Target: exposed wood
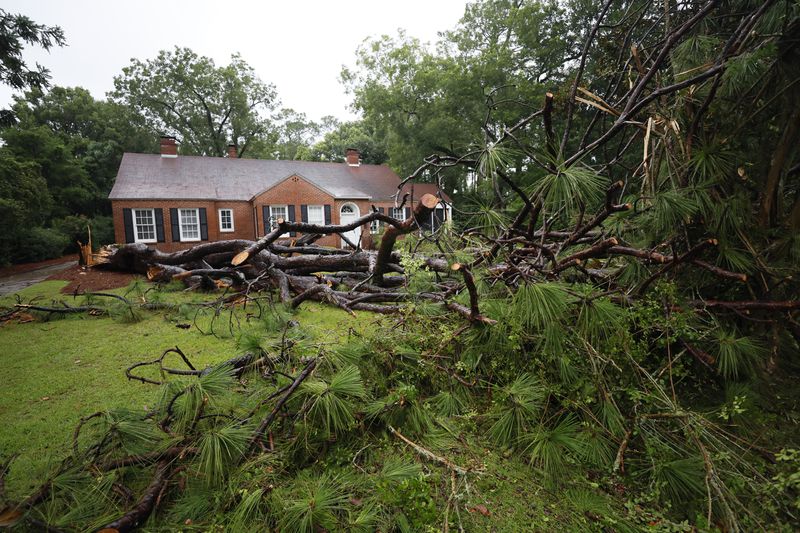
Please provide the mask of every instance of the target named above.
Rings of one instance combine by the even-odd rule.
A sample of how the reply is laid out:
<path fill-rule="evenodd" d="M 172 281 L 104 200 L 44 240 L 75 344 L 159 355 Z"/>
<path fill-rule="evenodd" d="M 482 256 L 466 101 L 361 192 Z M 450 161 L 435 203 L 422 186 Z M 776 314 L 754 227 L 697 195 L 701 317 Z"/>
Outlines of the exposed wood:
<path fill-rule="evenodd" d="M 469 294 L 470 300 L 470 312 L 469 319 L 473 321 L 477 319 L 480 315 L 478 301 L 479 299 L 474 277 L 468 266 L 460 263 L 454 263 L 451 268 L 454 271 L 461 272 L 464 282 Z"/>
<path fill-rule="evenodd" d="M 412 447 L 415 451 L 415 452 L 429 460 L 440 464 L 460 475 L 465 475 L 471 471 L 459 466 L 445 458 L 437 455 L 427 449 L 405 437 L 403 434 L 391 426 L 388 426 L 389 431 L 403 442 Z"/>
<path fill-rule="evenodd" d="M 431 194 L 425 194 L 419 200 L 413 211 L 412 216 L 400 224 L 387 227 L 382 237 L 374 269 L 374 276 L 375 284 L 379 286 L 384 286 L 384 275 L 389 271 L 388 266 L 390 262 L 395 243 L 398 237 L 411 232 L 418 227 L 417 220 L 425 220 L 429 218 L 439 201 L 437 197 Z"/>

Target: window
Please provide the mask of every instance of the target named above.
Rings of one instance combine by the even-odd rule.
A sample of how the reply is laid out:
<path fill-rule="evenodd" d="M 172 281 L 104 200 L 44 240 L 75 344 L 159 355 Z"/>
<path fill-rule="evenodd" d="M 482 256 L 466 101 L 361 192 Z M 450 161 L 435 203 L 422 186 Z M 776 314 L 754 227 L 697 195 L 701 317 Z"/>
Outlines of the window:
<path fill-rule="evenodd" d="M 278 219 L 288 220 L 287 215 L 287 205 L 271 205 L 270 208 L 270 228 L 273 229 L 277 228 L 278 222 L 277 224 Z"/>
<path fill-rule="evenodd" d="M 375 234 L 379 233 L 380 229 L 380 221 L 378 220 L 372 220 L 370 224 L 370 232 L 371 234 Z"/>
<path fill-rule="evenodd" d="M 182 241 L 200 241 L 200 233 L 198 209 L 179 209 L 179 218 L 180 240 Z"/>
<path fill-rule="evenodd" d="M 133 212 L 134 238 L 135 242 L 150 243 L 156 242 L 156 233 L 154 212 L 153 209 L 134 209 Z"/>
<path fill-rule="evenodd" d="M 232 209 L 225 208 L 218 210 L 219 216 L 220 232 L 230 232 L 234 231 L 233 213 Z"/>
<path fill-rule="evenodd" d="M 398 220 L 405 220 L 404 212 L 404 208 L 391 208 L 390 211 L 390 216 Z"/>
<path fill-rule="evenodd" d="M 324 225 L 324 211 L 323 206 L 319 205 L 309 205 L 307 207 L 308 223 L 311 224 Z"/>

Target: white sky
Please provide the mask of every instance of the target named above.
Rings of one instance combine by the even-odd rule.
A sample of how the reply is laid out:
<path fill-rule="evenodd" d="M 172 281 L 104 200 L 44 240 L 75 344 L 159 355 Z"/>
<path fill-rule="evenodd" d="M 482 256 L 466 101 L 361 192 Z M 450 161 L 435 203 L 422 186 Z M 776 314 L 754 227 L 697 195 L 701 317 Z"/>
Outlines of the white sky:
<path fill-rule="evenodd" d="M 38 23 L 62 26 L 68 46 L 51 50 L 49 54 L 36 48 L 28 48 L 23 56 L 29 65 L 38 62 L 50 70 L 52 85 L 85 87 L 98 99 L 113 88 L 113 77 L 135 57 L 142 60 L 154 58 L 160 49 L 172 49 L 175 45 L 189 47 L 199 54 L 211 57 L 219 65 L 226 64 L 232 53 L 239 52 L 264 81 L 275 84 L 283 107 L 290 107 L 316 120 L 325 115 L 348 119 L 354 116 L 348 108 L 351 100 L 338 80 L 342 65 L 355 65 L 355 50 L 365 38 L 385 34 L 395 36 L 399 27 L 423 41 L 436 42 L 438 32 L 453 28 L 463 13 L 466 0 L 297 0 L 183 1 L 171 0 L 127 2 L 110 0 L 3 0 L 3 7 L 7 12 L 25 14 Z M 0 108 L 11 103 L 11 90 L 0 85 Z"/>

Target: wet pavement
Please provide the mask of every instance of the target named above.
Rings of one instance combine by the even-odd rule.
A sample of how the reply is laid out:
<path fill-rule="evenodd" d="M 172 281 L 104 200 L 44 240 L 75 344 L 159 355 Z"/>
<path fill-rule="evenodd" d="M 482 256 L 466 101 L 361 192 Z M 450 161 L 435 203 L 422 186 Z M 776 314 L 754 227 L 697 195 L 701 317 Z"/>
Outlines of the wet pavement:
<path fill-rule="evenodd" d="M 17 292 L 18 291 L 45 279 L 55 273 L 66 269 L 75 264 L 75 261 L 64 261 L 66 262 L 49 265 L 26 272 L 14 274 L 8 276 L 0 277 L 0 296 Z"/>

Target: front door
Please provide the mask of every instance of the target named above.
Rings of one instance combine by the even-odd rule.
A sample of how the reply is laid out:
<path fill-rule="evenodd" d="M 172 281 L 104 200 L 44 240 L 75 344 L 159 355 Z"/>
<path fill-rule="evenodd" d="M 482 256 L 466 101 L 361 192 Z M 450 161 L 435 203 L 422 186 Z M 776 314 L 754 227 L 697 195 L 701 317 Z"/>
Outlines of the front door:
<path fill-rule="evenodd" d="M 344 225 L 352 222 L 361 216 L 357 205 L 350 203 L 346 203 L 340 207 L 340 224 Z M 343 236 L 347 238 L 351 243 L 358 245 L 361 237 L 361 227 L 359 226 L 353 230 L 343 233 Z M 346 242 L 342 238 L 341 247 L 343 248 L 348 246 Z"/>

